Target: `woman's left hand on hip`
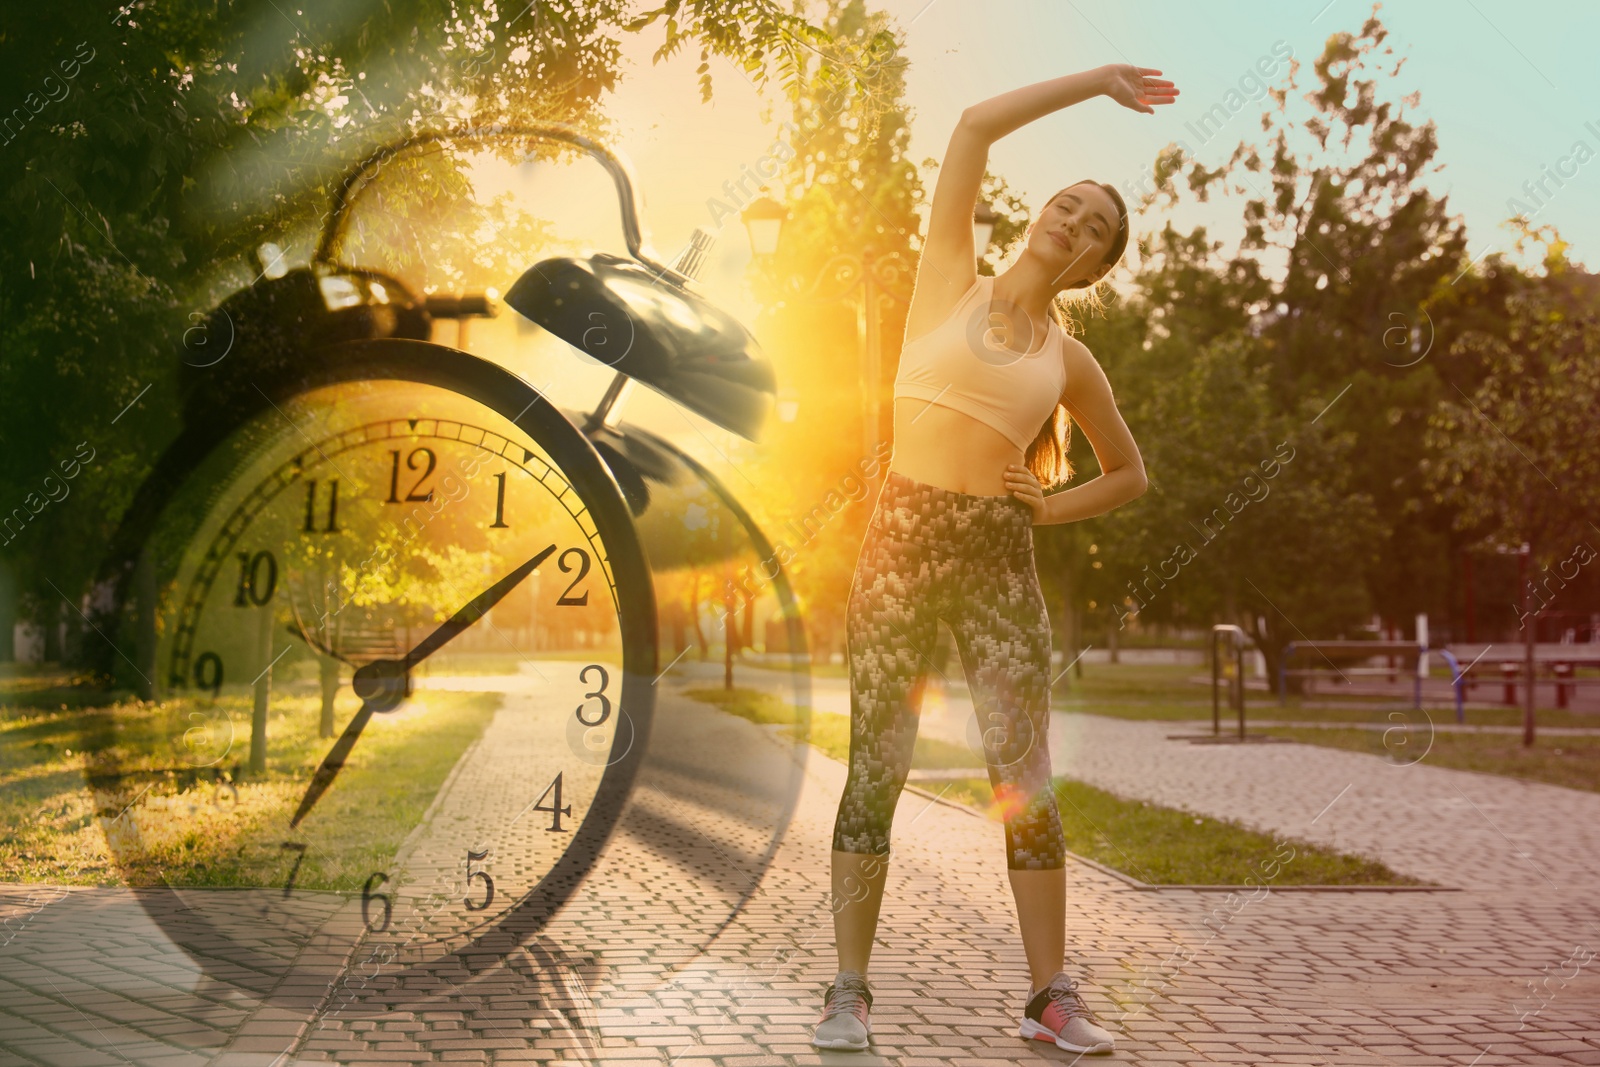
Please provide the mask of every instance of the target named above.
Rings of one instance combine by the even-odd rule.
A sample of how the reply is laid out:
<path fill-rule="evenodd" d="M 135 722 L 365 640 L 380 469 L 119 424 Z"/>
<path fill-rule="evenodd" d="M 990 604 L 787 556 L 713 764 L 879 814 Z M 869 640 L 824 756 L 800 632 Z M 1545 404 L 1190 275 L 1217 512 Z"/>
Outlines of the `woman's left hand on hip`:
<path fill-rule="evenodd" d="M 1027 467 L 1009 464 L 1004 473 L 1007 489 L 1013 496 L 1028 504 L 1033 513 L 1033 522 L 1036 526 L 1043 517 L 1045 508 L 1044 493 L 1040 482 Z"/>

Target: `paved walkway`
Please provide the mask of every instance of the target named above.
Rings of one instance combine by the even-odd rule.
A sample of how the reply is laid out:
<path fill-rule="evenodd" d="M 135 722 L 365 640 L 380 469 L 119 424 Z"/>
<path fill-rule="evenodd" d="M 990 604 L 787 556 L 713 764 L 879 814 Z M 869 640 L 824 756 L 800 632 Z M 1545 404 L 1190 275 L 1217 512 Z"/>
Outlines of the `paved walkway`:
<path fill-rule="evenodd" d="M 1181 808 L 1384 860 L 1392 869 L 1450 887 L 1600 889 L 1600 794 L 1432 766 L 1422 756 L 1430 740 L 1425 726 L 1388 738 L 1374 734 L 1373 755 L 1298 744 L 1193 744 L 1168 737 L 1209 733 L 1210 724 L 1138 721 L 1054 711 L 1050 739 L 1053 770 L 1128 797 Z M 983 765 L 977 722 L 964 686 L 933 680 L 925 695 L 919 733 L 969 747 L 976 767 Z M 845 679 L 814 679 L 812 705 L 818 713 L 849 714 L 849 689 Z M 741 684 L 778 687 L 785 681 L 782 673 L 749 670 L 738 679 Z"/>
<path fill-rule="evenodd" d="M 820 1054 L 807 1044 L 820 990 L 835 968 L 827 900 L 829 835 L 845 767 L 680 696 L 666 680 L 661 700 L 661 734 L 602 862 L 551 925 L 488 959 L 454 959 L 404 983 L 382 972 L 337 1015 L 319 1014 L 315 995 L 302 1008 L 267 1006 L 247 975 L 204 972 L 165 938 L 126 890 L 4 891 L 7 938 L 0 950 L 0 1061 L 23 1063 L 267 1064 L 449 1061 L 656 1064 L 690 1067 L 836 1063 L 947 1066 L 1074 1061 L 1074 1056 L 1015 1037 L 1015 1016 L 1028 980 L 1004 868 L 1002 827 L 967 811 L 906 793 L 897 811 L 888 889 L 872 971 L 876 998 L 872 1052 Z M 1164 740 L 1168 726 L 1059 715 L 1052 726 L 1059 770 L 1150 782 L 1172 801 L 1243 796 L 1300 837 L 1332 828 L 1369 836 L 1396 801 L 1402 829 L 1457 785 L 1547 877 L 1478 880 L 1456 893 L 1266 892 L 1254 898 L 1182 890 L 1140 891 L 1085 865 L 1068 865 L 1068 951 L 1101 1018 L 1120 1033 L 1118 1053 L 1099 1062 L 1372 1065 L 1600 1064 L 1600 907 L 1593 898 L 1593 843 L 1566 810 L 1546 820 L 1527 806 L 1552 799 L 1498 779 L 1300 746 L 1209 747 Z M 1458 834 L 1468 850 L 1483 847 L 1465 805 L 1434 831 L 1442 841 L 1427 852 L 1409 828 L 1401 852 L 1432 871 Z M 1287 781 L 1275 789 L 1251 768 L 1271 767 Z"/>

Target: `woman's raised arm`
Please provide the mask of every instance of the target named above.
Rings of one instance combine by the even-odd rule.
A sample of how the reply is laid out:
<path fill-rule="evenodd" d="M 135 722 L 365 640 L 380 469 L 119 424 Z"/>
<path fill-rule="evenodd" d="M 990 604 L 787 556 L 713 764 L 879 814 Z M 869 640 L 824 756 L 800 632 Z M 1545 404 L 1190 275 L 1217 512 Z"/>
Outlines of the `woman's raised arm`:
<path fill-rule="evenodd" d="M 908 340 L 937 324 L 976 278 L 972 218 L 990 146 L 1000 138 L 1045 115 L 1099 95 L 1106 95 L 1132 110 L 1153 114 L 1153 105 L 1171 103 L 1178 92 L 1171 81 L 1159 78 L 1160 70 L 1129 65 L 1109 65 L 1040 82 L 1000 94 L 965 109 L 952 135 L 937 178 L 914 296 L 907 320 Z"/>

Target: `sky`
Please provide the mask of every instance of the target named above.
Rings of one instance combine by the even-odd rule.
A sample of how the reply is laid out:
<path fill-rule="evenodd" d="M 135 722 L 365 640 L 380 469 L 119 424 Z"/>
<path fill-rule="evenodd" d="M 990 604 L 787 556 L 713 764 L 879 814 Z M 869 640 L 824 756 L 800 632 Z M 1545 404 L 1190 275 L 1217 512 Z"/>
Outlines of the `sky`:
<path fill-rule="evenodd" d="M 1316 82 L 1311 64 L 1332 32 L 1358 31 L 1373 5 L 1355 0 L 1163 0 L 1093 5 L 1077 0 L 888 0 L 875 6 L 892 14 L 904 36 L 911 129 L 910 159 L 939 158 L 963 108 L 1016 87 L 1113 62 L 1158 68 L 1181 89 L 1179 102 L 1142 116 L 1101 97 L 1045 117 L 994 144 L 988 166 L 1032 206 L 1069 182 L 1091 175 L 1121 187 L 1146 176 L 1157 149 L 1187 139 L 1205 165 L 1216 165 L 1241 138 L 1259 138 L 1262 103 L 1248 102 L 1204 145 L 1185 130 L 1262 62 L 1290 53 L 1303 64 L 1296 78 L 1302 92 Z M 1412 120 L 1436 122 L 1441 170 L 1423 179 L 1467 225 L 1470 255 L 1511 250 L 1512 232 L 1503 226 L 1513 196 L 1534 207 L 1522 185 L 1559 166 L 1569 174 L 1539 208 L 1534 222 L 1556 224 L 1577 263 L 1600 267 L 1600 67 L 1588 52 L 1600 37 L 1600 4 L 1501 0 L 1392 0 L 1378 10 L 1402 67 L 1388 99 L 1421 92 Z M 765 98 L 735 64 L 713 59 L 714 100 L 702 103 L 697 83 L 698 48 L 686 47 L 670 61 L 650 62 L 663 34 L 660 25 L 624 38 L 623 78 L 603 106 L 618 128 L 614 145 L 634 168 L 650 245 L 667 262 L 699 225 L 717 237 L 699 282 L 712 299 L 749 324 L 758 311 L 742 281 L 751 252 L 737 217 L 717 223 L 706 201 L 775 147 L 785 107 L 775 85 Z M 493 183 L 563 200 L 562 217 L 600 249 L 624 251 L 613 193 L 597 164 L 564 169 L 526 167 Z M 1134 234 L 1160 228 L 1161 217 L 1134 220 Z M 1572 173 L 1578 141 L 1595 154 Z M 1288 70 L 1284 61 L 1266 81 L 1280 85 Z M 604 374 L 574 387 L 591 392 Z M 1237 205 L 1219 216 L 1236 224 Z"/>
<path fill-rule="evenodd" d="M 1351 0 L 1244 0 L 1225 4 L 1170 0 L 1095 6 L 1075 0 L 982 3 L 972 0 L 891 0 L 881 5 L 904 30 L 912 120 L 911 159 L 940 156 L 962 108 L 1019 86 L 1108 63 L 1129 62 L 1160 69 L 1182 89 L 1179 102 L 1146 117 L 1099 98 L 1043 118 L 993 145 L 989 166 L 1032 204 L 1079 176 L 1093 175 L 1119 186 L 1147 175 L 1155 151 L 1176 138 L 1190 141 L 1202 162 L 1216 164 L 1240 138 L 1259 134 L 1260 103 L 1247 103 L 1216 138 L 1201 146 L 1184 130 L 1262 60 L 1289 49 L 1303 64 L 1296 81 L 1305 88 L 1315 81 L 1310 64 L 1331 32 L 1358 30 L 1372 5 Z M 1436 121 L 1443 169 L 1425 180 L 1466 222 L 1475 258 L 1490 245 L 1509 251 L 1512 232 L 1500 226 L 1513 195 L 1532 205 L 1521 186 L 1559 163 L 1583 139 L 1596 154 L 1547 199 L 1534 221 L 1556 223 L 1578 262 L 1600 265 L 1600 213 L 1594 210 L 1600 186 L 1600 68 L 1589 53 L 1600 34 L 1600 4 L 1482 0 L 1415 0 L 1385 4 L 1379 11 L 1402 66 L 1396 87 L 1422 93 L 1416 121 Z M 761 118 L 763 98 L 736 66 L 714 61 L 715 99 L 702 105 L 695 82 L 695 49 L 653 67 L 649 57 L 660 38 L 653 30 L 626 40 L 627 74 L 606 108 L 620 126 L 619 146 L 634 163 L 648 199 L 647 220 L 659 249 L 679 249 L 694 225 L 713 226 L 705 201 L 769 149 L 782 128 Z M 750 253 L 741 225 L 731 220 L 718 232 L 717 277 L 736 275 Z"/>

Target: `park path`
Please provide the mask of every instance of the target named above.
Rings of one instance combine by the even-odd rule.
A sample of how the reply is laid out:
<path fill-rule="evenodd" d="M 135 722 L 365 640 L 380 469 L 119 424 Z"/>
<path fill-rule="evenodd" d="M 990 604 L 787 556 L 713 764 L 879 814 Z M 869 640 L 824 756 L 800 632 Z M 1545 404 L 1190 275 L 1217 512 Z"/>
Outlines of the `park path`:
<path fill-rule="evenodd" d="M 1391 759 L 1383 753 L 1382 734 L 1373 733 L 1373 754 L 1288 743 L 1198 744 L 1167 738 L 1195 731 L 1184 724 L 1132 721 L 1082 714 L 1054 713 L 1050 746 L 1055 771 L 1126 796 L 1236 820 L 1260 829 L 1297 836 L 1319 844 L 1380 859 L 1395 870 L 1447 886 L 1501 890 L 1552 889 L 1583 893 L 1600 882 L 1600 794 L 1539 783 Z M 1424 732 L 1409 739 L 1410 751 L 1417 752 L 1428 743 Z"/>
<path fill-rule="evenodd" d="M 820 1054 L 807 1043 L 823 986 L 835 967 L 827 902 L 830 829 L 846 771 L 842 764 L 681 696 L 682 681 L 665 679 L 657 717 L 663 754 L 642 776 L 600 865 L 551 924 L 490 960 L 449 960 L 430 975 L 381 975 L 335 1018 L 264 1006 L 245 976 L 203 973 L 150 924 L 127 891 L 84 889 L 45 895 L 19 887 L 1 891 L 13 935 L 0 949 L 0 1046 L 7 1062 L 50 1064 L 134 1063 L 266 1067 L 305 1063 L 526 1062 L 742 1067 L 770 1064 L 845 1064 L 950 1067 L 1074 1061 L 1074 1056 L 1015 1036 L 1015 1017 L 1028 979 L 1006 878 L 1002 827 L 970 811 L 909 791 L 896 811 L 888 890 L 872 965 L 874 1046 L 867 1054 Z M 1569 887 L 1541 841 L 1531 848 L 1561 885 L 1480 886 L 1442 893 L 1267 892 L 1256 897 L 1187 890 L 1142 891 L 1087 865 L 1068 864 L 1068 953 L 1095 1010 L 1120 1035 L 1118 1053 L 1098 1062 L 1380 1065 L 1600 1064 L 1600 980 L 1588 955 L 1600 946 L 1600 912 L 1589 886 Z M 1067 735 L 1051 739 L 1083 753 L 1119 737 L 1156 746 L 1147 734 Z M 1288 830 L 1305 837 L 1321 796 L 1280 817 Z M 1303 747 L 1278 745 L 1234 750 L 1240 760 Z M 476 771 L 476 755 L 457 768 L 462 784 Z M 1506 783 L 1483 777 L 1486 798 Z M 1353 798 L 1354 785 L 1316 825 Z M 1313 757 L 1361 755 L 1306 748 Z M 781 824 L 776 850 L 763 846 Z M 1199 747 L 1160 741 L 1175 752 Z"/>
<path fill-rule="evenodd" d="M 559 836 L 542 831 L 550 816 L 529 812 L 559 772 L 563 780 L 564 804 L 580 803 L 592 795 L 603 770 L 593 762 L 575 758 L 567 728 L 572 710 L 584 702 L 584 689 L 573 661 L 522 659 L 518 673 L 487 676 L 422 676 L 414 682 L 419 689 L 499 693 L 501 703 L 482 733 L 463 754 L 415 830 L 403 841 L 391 866 L 397 875 L 388 889 L 401 913 L 426 908 L 429 898 L 470 896 L 479 901 L 485 892 L 482 878 L 468 884 L 469 872 L 483 871 L 496 884 L 500 908 L 488 908 L 485 915 L 460 914 L 462 928 L 495 914 L 517 895 L 516 889 L 558 860 L 564 845 Z M 469 849 L 479 857 L 468 866 Z"/>
<path fill-rule="evenodd" d="M 1373 754 L 1286 743 L 1196 744 L 1167 738 L 1209 732 L 1210 724 L 1130 720 L 1060 711 L 1053 712 L 1049 740 L 1054 771 L 1133 799 L 1146 800 L 1381 859 L 1394 870 L 1449 887 L 1500 889 L 1600 886 L 1600 795 L 1556 786 L 1387 758 L 1381 732 L 1373 732 Z M 967 746 L 974 754 L 974 769 L 983 766 L 976 721 L 965 685 L 932 678 L 925 694 L 919 734 Z M 811 682 L 814 712 L 849 715 L 848 681 L 819 677 Z M 782 672 L 741 668 L 739 683 L 781 691 L 787 677 Z M 1425 728 L 1390 738 L 1391 750 L 1410 759 L 1428 746 Z M 684 664 L 688 674 L 720 677 L 720 665 Z"/>

